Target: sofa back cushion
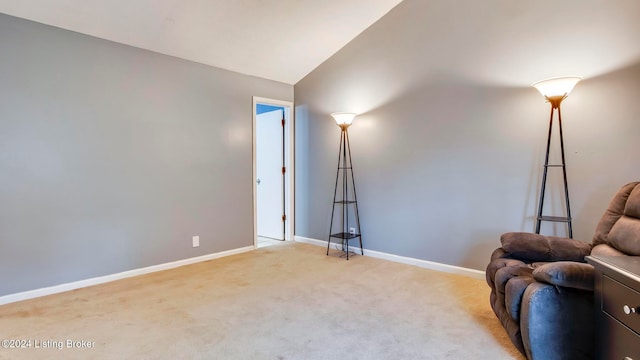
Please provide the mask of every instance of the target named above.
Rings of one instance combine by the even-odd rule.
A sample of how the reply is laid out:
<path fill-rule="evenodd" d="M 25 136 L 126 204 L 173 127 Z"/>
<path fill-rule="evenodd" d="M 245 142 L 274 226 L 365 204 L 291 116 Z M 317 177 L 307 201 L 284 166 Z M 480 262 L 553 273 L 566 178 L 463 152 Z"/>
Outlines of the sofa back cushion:
<path fill-rule="evenodd" d="M 596 231 L 593 240 L 593 245 L 603 244 L 607 244 L 629 255 L 640 256 L 640 182 L 635 182 L 623 186 L 614 197 L 605 213 L 596 227 Z"/>

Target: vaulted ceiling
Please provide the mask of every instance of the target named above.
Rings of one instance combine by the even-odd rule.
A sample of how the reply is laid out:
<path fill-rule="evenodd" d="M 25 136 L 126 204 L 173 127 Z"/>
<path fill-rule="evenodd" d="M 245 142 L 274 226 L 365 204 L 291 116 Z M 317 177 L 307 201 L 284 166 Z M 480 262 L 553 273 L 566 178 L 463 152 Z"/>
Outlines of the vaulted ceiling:
<path fill-rule="evenodd" d="M 0 12 L 73 31 L 225 69 L 291 84 L 297 82 L 398 4 L 402 0 L 46 0 L 0 0 Z"/>

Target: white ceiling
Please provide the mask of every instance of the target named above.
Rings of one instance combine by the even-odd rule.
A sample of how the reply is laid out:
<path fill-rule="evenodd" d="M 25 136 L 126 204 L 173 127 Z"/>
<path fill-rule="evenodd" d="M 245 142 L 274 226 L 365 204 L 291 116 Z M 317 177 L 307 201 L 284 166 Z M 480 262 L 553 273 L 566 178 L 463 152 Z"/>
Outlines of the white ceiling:
<path fill-rule="evenodd" d="M 225 69 L 291 84 L 297 82 L 398 4 L 402 0 L 0 0 L 0 12 L 11 15 L 105 39 Z"/>

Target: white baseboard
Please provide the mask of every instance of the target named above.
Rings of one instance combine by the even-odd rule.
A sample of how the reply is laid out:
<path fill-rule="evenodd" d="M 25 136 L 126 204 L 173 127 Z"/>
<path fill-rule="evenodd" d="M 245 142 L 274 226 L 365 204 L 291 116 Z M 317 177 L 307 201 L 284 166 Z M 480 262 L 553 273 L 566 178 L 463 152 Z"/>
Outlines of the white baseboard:
<path fill-rule="evenodd" d="M 8 304 L 15 302 L 68 291 L 131 277 L 174 268 L 205 261 L 237 254 L 247 252 L 255 249 L 254 245 L 240 248 L 176 261 L 122 272 L 73 282 L 33 290 L 2 296 L 0 296 L 0 305 Z"/>
<path fill-rule="evenodd" d="M 254 245 L 245 247 L 176 261 L 118 273 L 38 289 L 2 296 L 0 296 L 0 305 L 16 302 L 77 289 L 131 277 L 174 268 L 254 250 Z M 420 267 L 444 272 L 457 274 L 479 279 L 485 279 L 485 274 L 483 271 L 439 263 L 381 252 L 365 249 L 364 250 L 365 255 L 372 257 Z M 325 247 L 327 246 L 327 241 L 308 238 L 300 236 L 295 236 L 294 241 Z M 350 245 L 350 250 L 358 253 L 360 249 Z"/>
<path fill-rule="evenodd" d="M 371 250 L 364 248 L 364 255 L 400 263 L 406 264 L 438 271 L 462 275 L 483 280 L 485 279 L 485 272 L 483 271 L 445 264 L 407 257 Z M 299 236 L 295 236 L 295 241 L 320 246 L 327 247 L 327 240 L 320 240 Z M 360 247 L 349 246 L 349 249 L 357 254 L 360 254 Z"/>

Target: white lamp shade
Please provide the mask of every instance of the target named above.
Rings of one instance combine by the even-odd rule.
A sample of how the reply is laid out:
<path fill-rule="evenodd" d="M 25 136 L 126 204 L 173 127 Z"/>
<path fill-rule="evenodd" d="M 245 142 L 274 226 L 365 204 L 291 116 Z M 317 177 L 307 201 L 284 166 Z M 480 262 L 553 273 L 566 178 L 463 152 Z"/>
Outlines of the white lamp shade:
<path fill-rule="evenodd" d="M 338 126 L 339 125 L 351 125 L 356 115 L 355 113 L 337 112 L 336 113 L 332 113 L 331 115 L 335 120 Z"/>
<path fill-rule="evenodd" d="M 568 95 L 574 87 L 582 78 L 575 76 L 567 76 L 563 77 L 558 77 L 539 81 L 531 85 L 534 87 L 544 96 L 548 98 L 560 96 Z"/>

